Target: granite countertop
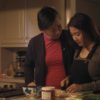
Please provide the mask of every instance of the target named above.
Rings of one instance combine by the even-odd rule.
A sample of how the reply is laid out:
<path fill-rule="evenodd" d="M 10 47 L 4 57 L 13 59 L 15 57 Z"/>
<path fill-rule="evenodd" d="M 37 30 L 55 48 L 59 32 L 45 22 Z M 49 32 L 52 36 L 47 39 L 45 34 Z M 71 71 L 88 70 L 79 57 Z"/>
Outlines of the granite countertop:
<path fill-rule="evenodd" d="M 19 96 L 21 97 L 14 97 L 7 99 L 4 100 L 41 100 L 41 98 L 28 97 L 24 96 Z M 66 98 L 57 98 L 54 100 L 66 100 Z M 1 99 L 0 98 L 0 100 L 1 100 Z"/>
<path fill-rule="evenodd" d="M 78 93 L 78 95 L 77 94 L 76 95 L 75 94 L 71 96 L 65 98 L 57 98 L 55 100 L 100 100 L 100 94 L 93 94 L 92 92 L 85 92 L 84 94 L 83 93 Z M 41 98 L 34 98 L 34 97 L 29 97 L 24 95 L 24 96 L 12 97 L 12 98 L 7 99 L 7 100 L 41 100 Z M 2 100 L 0 99 L 0 100 Z M 6 99 L 5 100 L 6 100 Z"/>

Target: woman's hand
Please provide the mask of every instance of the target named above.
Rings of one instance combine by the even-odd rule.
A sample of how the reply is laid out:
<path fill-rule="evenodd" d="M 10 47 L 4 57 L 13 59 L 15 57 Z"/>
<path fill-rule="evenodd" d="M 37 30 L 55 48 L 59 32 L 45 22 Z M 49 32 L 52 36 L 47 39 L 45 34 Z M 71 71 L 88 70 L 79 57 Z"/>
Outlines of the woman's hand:
<path fill-rule="evenodd" d="M 66 77 L 66 78 L 62 80 L 60 84 L 61 86 L 61 88 L 66 88 L 68 86 L 69 82 L 69 77 Z"/>
<path fill-rule="evenodd" d="M 71 93 L 78 92 L 81 90 L 82 85 L 80 84 L 73 84 L 69 86 L 66 90 L 67 93 Z"/>

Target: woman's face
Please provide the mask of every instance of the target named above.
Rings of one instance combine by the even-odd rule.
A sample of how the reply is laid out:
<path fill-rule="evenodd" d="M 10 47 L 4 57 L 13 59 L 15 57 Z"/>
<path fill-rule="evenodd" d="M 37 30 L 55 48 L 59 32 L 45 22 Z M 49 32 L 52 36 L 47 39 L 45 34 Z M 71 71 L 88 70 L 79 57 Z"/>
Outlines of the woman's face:
<path fill-rule="evenodd" d="M 79 46 L 83 46 L 84 44 L 84 39 L 83 32 L 80 30 L 76 28 L 71 26 L 72 27 L 69 27 L 70 32 L 73 39 Z"/>
<path fill-rule="evenodd" d="M 43 31 L 44 33 L 48 35 L 51 39 L 55 39 L 54 40 L 59 38 L 61 34 L 62 30 L 61 22 L 60 17 L 57 17 L 52 26 L 51 26 L 47 29 Z"/>

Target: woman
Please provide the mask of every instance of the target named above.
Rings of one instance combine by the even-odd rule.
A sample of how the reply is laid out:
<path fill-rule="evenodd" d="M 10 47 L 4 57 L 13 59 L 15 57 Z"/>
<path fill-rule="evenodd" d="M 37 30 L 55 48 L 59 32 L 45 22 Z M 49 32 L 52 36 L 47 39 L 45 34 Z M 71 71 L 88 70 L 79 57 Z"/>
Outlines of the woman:
<path fill-rule="evenodd" d="M 71 19 L 68 25 L 68 28 L 74 41 L 78 44 L 80 48 L 75 52 L 74 59 L 71 70 L 70 78 L 70 84 L 68 88 L 67 87 L 67 92 L 71 93 L 74 92 L 82 91 L 87 90 L 93 90 L 100 89 L 100 34 L 93 22 L 91 18 L 87 15 L 82 13 L 76 13 Z"/>
<path fill-rule="evenodd" d="M 61 22 L 60 16 L 56 10 L 54 8 L 50 7 L 43 7 L 38 13 L 38 25 L 41 32 L 40 34 L 30 40 L 27 51 L 26 59 L 25 64 L 25 80 L 27 85 L 32 82 L 34 81 L 35 82 L 37 86 L 55 86 L 56 88 L 60 88 L 60 83 L 65 76 L 68 75 L 69 71 L 68 73 L 69 68 L 71 65 L 73 56 L 74 48 L 71 47 L 71 37 L 69 33 L 68 35 L 68 32 L 64 30 L 63 32 L 60 20 Z M 66 60 L 67 58 L 67 62 Z"/>

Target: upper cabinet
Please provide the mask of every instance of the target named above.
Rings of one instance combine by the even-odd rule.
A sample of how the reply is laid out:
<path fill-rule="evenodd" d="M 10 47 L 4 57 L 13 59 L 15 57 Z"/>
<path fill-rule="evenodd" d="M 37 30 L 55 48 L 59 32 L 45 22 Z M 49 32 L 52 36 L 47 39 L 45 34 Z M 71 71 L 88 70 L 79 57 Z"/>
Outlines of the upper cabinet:
<path fill-rule="evenodd" d="M 55 0 L 39 0 L 41 1 L 35 0 L 19 0 L 21 1 L 17 0 L 0 0 L 0 39 L 1 47 L 26 47 L 30 39 L 40 33 L 39 28 L 38 30 L 37 19 L 37 12 L 39 11 L 41 7 L 49 5 L 55 6 L 61 15 L 62 20 L 62 24 L 64 28 L 65 22 L 65 6 L 64 1 L 66 0 L 58 0 L 56 4 Z"/>
<path fill-rule="evenodd" d="M 17 1 L 19 0 L 8 0 L 10 1 L 4 0 L 2 3 L 2 7 L 1 7 L 2 9 L 0 11 L 0 20 L 1 24 L 0 22 L 0 27 L 2 27 L 0 31 L 1 37 L 2 37 L 1 40 L 1 46 L 3 47 L 7 47 L 20 46 L 24 46 L 25 44 L 26 33 L 25 32 L 25 9 L 24 11 L 25 5 L 25 0 Z M 22 9 L 21 7 L 22 5 Z"/>
<path fill-rule="evenodd" d="M 3 0 L 0 12 L 0 23 L 1 21 L 0 25 L 1 29 L 0 30 L 1 43 L 1 47 L 26 47 L 28 43 L 30 35 L 28 31 L 29 26 L 28 28 L 28 26 L 29 22 L 28 24 L 27 9 L 27 0 L 20 0 L 22 1 L 16 0 Z M 32 28 L 35 29 L 35 27 Z"/>

